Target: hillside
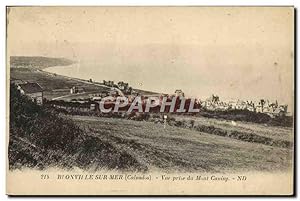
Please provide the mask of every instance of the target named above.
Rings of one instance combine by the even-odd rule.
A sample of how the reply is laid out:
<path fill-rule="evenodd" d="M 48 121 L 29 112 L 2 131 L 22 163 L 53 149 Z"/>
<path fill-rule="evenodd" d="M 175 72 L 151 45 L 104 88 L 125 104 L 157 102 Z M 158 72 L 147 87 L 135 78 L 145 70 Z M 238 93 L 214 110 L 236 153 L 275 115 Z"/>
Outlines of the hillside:
<path fill-rule="evenodd" d="M 32 67 L 40 69 L 43 69 L 48 67 L 57 66 L 66 66 L 75 63 L 74 61 L 64 58 L 53 58 L 49 57 L 33 56 L 11 56 L 10 59 L 10 65 L 12 68 L 15 67 Z"/>
<path fill-rule="evenodd" d="M 126 170 L 140 170 L 144 169 L 136 160 L 126 153 L 121 152 L 109 143 L 100 139 L 89 135 L 83 132 L 72 120 L 64 118 L 50 108 L 42 107 L 35 104 L 19 93 L 14 85 L 11 85 L 10 92 L 9 147 L 8 152 L 10 169 L 20 169 L 24 167 L 43 169 L 49 167 L 53 167 L 68 168 L 77 167 L 85 169 L 90 169 L 96 162 L 99 169 L 104 168 Z"/>

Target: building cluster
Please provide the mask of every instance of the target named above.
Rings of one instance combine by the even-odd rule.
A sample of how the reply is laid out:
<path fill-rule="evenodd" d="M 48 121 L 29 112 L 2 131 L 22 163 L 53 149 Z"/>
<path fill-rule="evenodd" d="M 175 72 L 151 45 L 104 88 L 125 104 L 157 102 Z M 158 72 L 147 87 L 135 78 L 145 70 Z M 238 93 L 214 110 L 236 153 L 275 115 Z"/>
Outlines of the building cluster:
<path fill-rule="evenodd" d="M 205 109 L 211 111 L 216 111 L 239 110 L 246 110 L 259 113 L 265 113 L 271 116 L 275 116 L 283 114 L 287 114 L 287 105 L 279 105 L 277 101 L 273 102 L 263 99 L 257 102 L 250 100 L 221 101 L 218 95 L 213 95 L 205 100 L 196 99 L 195 103 L 200 105 L 202 109 Z M 92 94 L 92 100 L 97 101 L 107 96 L 112 96 L 116 98 L 120 95 L 120 89 L 123 93 L 128 87 L 128 83 L 122 82 L 118 82 L 117 87 L 114 87 L 107 91 L 102 92 L 97 94 Z M 174 97 L 185 97 L 184 93 L 181 89 L 177 89 L 173 94 L 160 94 L 144 95 L 142 98 L 143 101 L 147 100 L 148 96 L 156 97 L 161 101 L 163 97 L 167 97 L 170 101 Z M 134 93 L 126 94 L 124 93 L 130 103 L 136 96 L 140 95 L 138 93 Z M 108 81 L 106 82 L 113 83 L 112 81 Z"/>
<path fill-rule="evenodd" d="M 123 94 L 130 95 L 134 93 L 135 93 L 135 92 L 132 87 L 130 87 L 128 83 L 121 81 L 120 81 L 116 84 L 115 85 L 114 81 L 110 81 L 109 79 L 109 81 L 103 80 L 103 84 L 106 86 L 119 89 L 120 90 L 121 90 Z"/>
<path fill-rule="evenodd" d="M 247 110 L 249 111 L 268 114 L 272 116 L 275 115 L 286 114 L 288 106 L 286 105 L 280 105 L 279 106 L 278 101 L 272 102 L 268 100 L 262 99 L 256 102 L 247 100 L 247 101 L 243 100 L 229 101 L 221 101 L 219 97 L 216 95 L 212 95 L 211 97 L 204 101 L 200 102 L 202 108 L 213 111 L 218 111 L 216 110 L 223 111 L 235 109 L 238 110 Z"/>
<path fill-rule="evenodd" d="M 117 87 L 125 94 L 132 94 L 133 92 L 133 88 L 129 86 L 129 84 L 122 81 L 121 81 L 117 83 Z"/>

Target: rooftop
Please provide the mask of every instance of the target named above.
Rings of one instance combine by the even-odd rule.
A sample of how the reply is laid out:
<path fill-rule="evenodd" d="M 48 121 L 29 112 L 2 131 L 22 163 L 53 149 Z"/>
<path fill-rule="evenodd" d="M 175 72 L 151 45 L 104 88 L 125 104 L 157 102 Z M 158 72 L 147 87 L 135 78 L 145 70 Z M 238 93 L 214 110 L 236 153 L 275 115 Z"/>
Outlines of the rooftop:
<path fill-rule="evenodd" d="M 24 84 L 19 84 L 19 87 L 23 90 L 24 90 L 25 93 L 31 93 L 42 92 L 43 90 L 39 84 L 37 83 L 26 83 Z"/>

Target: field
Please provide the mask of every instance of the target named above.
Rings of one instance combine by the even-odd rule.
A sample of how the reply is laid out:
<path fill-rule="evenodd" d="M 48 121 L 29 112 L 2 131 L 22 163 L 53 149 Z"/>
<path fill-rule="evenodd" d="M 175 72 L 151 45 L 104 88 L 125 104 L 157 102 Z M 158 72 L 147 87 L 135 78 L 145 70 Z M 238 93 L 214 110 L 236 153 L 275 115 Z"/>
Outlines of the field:
<path fill-rule="evenodd" d="M 237 132 L 254 134 L 265 138 L 269 138 L 276 141 L 284 141 L 292 143 L 294 141 L 293 136 L 293 129 L 292 127 L 288 127 L 270 126 L 266 124 L 253 123 L 251 122 L 233 121 L 221 119 L 215 119 L 196 116 L 198 117 L 190 116 L 176 115 L 174 116 L 176 120 L 185 121 L 189 121 L 193 120 L 194 122 L 194 126 L 212 126 L 219 129 L 232 132 Z"/>
<path fill-rule="evenodd" d="M 265 145 L 257 143 L 252 143 L 220 136 L 205 133 L 185 128 L 180 128 L 172 126 L 168 126 L 164 129 L 163 125 L 150 122 L 119 119 L 79 116 L 68 116 L 72 119 L 88 134 L 105 141 L 114 146 L 117 150 L 125 152 L 134 158 L 143 167 L 147 167 L 148 170 L 155 171 L 192 171 L 210 172 L 258 171 L 286 170 L 292 167 L 292 149 Z M 276 136 L 269 133 L 270 129 L 261 127 L 260 130 L 265 135 L 270 134 L 271 137 Z M 222 124 L 219 120 L 215 120 L 215 125 Z M 285 134 L 291 136 L 291 131 Z"/>
<path fill-rule="evenodd" d="M 104 90 L 108 90 L 104 87 L 98 86 L 87 82 L 79 81 L 79 79 L 74 79 L 68 78 L 64 76 L 56 75 L 39 70 L 27 68 L 19 69 L 21 68 L 12 68 L 11 71 L 11 79 L 17 79 L 25 81 L 34 82 L 38 82 L 36 83 L 40 84 L 44 91 L 44 97 L 48 99 L 56 98 L 61 96 L 70 95 L 70 88 L 74 86 L 78 86 L 79 87 L 84 88 L 85 92 L 90 93 L 99 92 Z"/>

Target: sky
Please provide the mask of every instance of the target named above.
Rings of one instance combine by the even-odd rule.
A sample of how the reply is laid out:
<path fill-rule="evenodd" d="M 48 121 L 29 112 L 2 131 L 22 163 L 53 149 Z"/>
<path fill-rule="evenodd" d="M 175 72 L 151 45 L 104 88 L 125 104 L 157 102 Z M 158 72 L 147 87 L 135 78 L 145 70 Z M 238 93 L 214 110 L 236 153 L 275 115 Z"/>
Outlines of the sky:
<path fill-rule="evenodd" d="M 101 75 L 123 80 L 146 89 L 167 93 L 171 93 L 178 89 L 182 89 L 187 95 L 204 98 L 214 94 L 219 95 L 221 100 L 236 99 L 257 100 L 264 98 L 287 104 L 292 107 L 293 100 L 294 36 L 294 13 L 293 8 L 285 7 L 122 7 L 14 7 L 9 9 L 8 15 L 7 38 L 7 56 L 35 56 L 66 57 L 80 62 L 79 69 L 74 77 L 82 74 L 102 80 Z"/>

